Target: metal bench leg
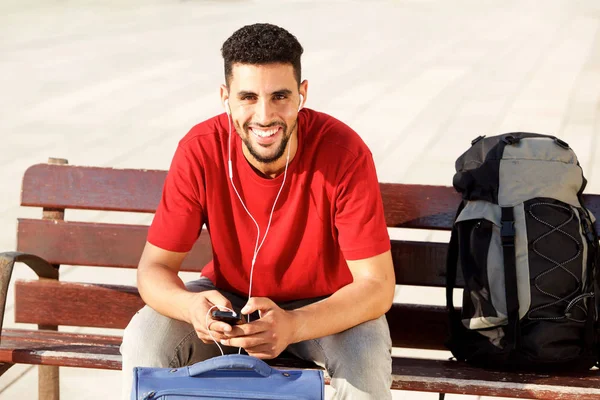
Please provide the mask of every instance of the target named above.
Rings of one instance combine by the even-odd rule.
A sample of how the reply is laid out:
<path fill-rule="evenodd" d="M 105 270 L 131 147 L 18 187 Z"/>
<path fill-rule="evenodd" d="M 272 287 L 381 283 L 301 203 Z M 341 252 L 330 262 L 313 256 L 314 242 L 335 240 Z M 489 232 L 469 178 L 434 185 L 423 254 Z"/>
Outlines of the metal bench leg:
<path fill-rule="evenodd" d="M 59 370 L 59 366 L 54 366 L 40 365 L 38 368 L 38 393 L 39 391 L 38 400 L 60 400 Z M 39 330 L 43 330 L 58 331 L 58 326 L 38 325 Z"/>
<path fill-rule="evenodd" d="M 59 379 L 59 367 L 53 366 L 38 366 L 39 387 L 39 400 L 59 400 L 60 396 Z M 48 220 L 64 220 L 64 209 L 43 208 L 43 219 Z M 65 159 L 53 158 L 49 158 L 47 163 L 52 164 L 66 165 L 69 162 Z M 58 331 L 58 326 L 38 325 L 39 329 Z M 46 277 L 58 280 L 58 273 L 56 276 Z M 59 265 L 52 265 L 58 272 Z"/>
<path fill-rule="evenodd" d="M 445 398 L 445 393 L 439 393 L 439 400 L 444 400 Z"/>
<path fill-rule="evenodd" d="M 38 386 L 39 394 L 39 400 L 60 400 L 59 379 L 59 367 L 55 366 L 38 366 L 38 376 L 39 382 Z"/>

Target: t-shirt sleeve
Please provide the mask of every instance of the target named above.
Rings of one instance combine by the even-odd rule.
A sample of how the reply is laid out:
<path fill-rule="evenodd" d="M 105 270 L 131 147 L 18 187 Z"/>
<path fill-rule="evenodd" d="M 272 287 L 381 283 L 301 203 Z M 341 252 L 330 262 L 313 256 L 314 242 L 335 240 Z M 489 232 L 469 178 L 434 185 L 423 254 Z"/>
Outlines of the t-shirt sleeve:
<path fill-rule="evenodd" d="M 387 229 L 379 185 L 371 152 L 365 151 L 348 167 L 336 189 L 335 206 L 336 204 L 335 223 L 338 234 L 338 239 L 341 250 L 346 260 L 357 260 L 372 257 L 390 250 L 390 240 Z"/>
<path fill-rule="evenodd" d="M 192 159 L 186 150 L 180 144 L 176 151 L 164 184 L 162 195 L 152 223 L 149 229 L 147 240 L 152 244 L 163 249 L 176 252 L 187 252 L 191 250 L 200 233 L 204 222 L 202 205 L 205 194 L 201 168 L 197 160 Z"/>

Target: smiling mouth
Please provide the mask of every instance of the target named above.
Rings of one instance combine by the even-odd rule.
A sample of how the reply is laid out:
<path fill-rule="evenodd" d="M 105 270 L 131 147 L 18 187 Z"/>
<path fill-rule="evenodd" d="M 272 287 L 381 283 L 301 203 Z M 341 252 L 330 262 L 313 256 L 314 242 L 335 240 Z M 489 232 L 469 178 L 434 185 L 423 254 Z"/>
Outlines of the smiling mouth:
<path fill-rule="evenodd" d="M 280 127 L 276 126 L 268 129 L 263 129 L 255 127 L 251 127 L 249 130 L 256 136 L 262 138 L 266 138 L 270 137 L 274 135 L 278 132 Z"/>

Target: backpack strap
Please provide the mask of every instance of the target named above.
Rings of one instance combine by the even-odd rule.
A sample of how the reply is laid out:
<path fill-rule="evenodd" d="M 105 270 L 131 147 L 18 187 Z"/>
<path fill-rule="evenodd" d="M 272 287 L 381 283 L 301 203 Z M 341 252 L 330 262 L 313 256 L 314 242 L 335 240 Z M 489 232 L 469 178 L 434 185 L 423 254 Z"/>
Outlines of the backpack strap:
<path fill-rule="evenodd" d="M 584 233 L 591 247 L 591 255 L 588 256 L 588 263 L 587 267 L 590 274 L 589 277 L 593 283 L 594 299 L 594 321 L 596 322 L 600 321 L 600 271 L 597 270 L 600 268 L 600 246 L 598 233 L 592 221 L 592 217 L 590 212 L 585 205 L 583 197 L 583 188 L 578 192 L 578 196 L 581 207 L 587 218 L 583 223 Z M 600 326 L 599 324 L 598 329 L 600 336 Z M 584 186 L 587 181 L 584 179 Z"/>
<path fill-rule="evenodd" d="M 588 257 L 588 271 L 591 271 L 589 275 L 592 281 L 594 297 L 593 302 L 593 321 L 594 327 L 593 331 L 594 336 L 595 350 L 598 354 L 595 365 L 600 367 L 600 247 L 598 231 L 596 229 L 592 221 L 592 217 L 590 212 L 585 206 L 582 193 L 580 191 L 579 196 L 581 206 L 587 217 L 587 220 L 584 225 L 585 232 L 592 250 L 590 255 Z"/>
<path fill-rule="evenodd" d="M 518 347 L 519 331 L 519 305 L 516 266 L 515 239 L 514 218 L 514 212 L 512 207 L 502 207 L 501 228 L 501 233 L 504 261 L 505 288 L 508 323 L 505 333 L 507 350 L 511 350 Z"/>
<path fill-rule="evenodd" d="M 453 223 L 446 261 L 446 296 L 447 308 L 451 316 L 457 314 L 453 304 L 453 293 L 456 283 L 458 256 L 458 231 L 455 223 Z M 464 208 L 466 201 L 463 200 L 458 207 L 454 221 L 456 220 Z"/>
<path fill-rule="evenodd" d="M 592 217 L 590 211 L 586 208 L 582 193 L 583 187 L 578 194 L 580 204 L 586 218 L 583 223 L 584 234 L 588 241 L 589 248 L 591 248 L 590 254 L 588 254 L 588 261 L 587 265 L 588 271 L 588 277 L 592 283 L 591 289 L 594 293 L 591 312 L 588 315 L 585 332 L 586 332 L 585 343 L 593 343 L 592 347 L 596 358 L 595 366 L 600 367 L 600 269 L 600 252 L 599 235 L 592 221 Z M 591 329 L 587 329 L 587 323 L 592 325 Z M 586 181 L 584 177 L 584 186 Z"/>
<path fill-rule="evenodd" d="M 445 345 L 450 349 L 457 360 L 462 361 L 466 359 L 464 352 L 463 347 L 457 339 L 461 337 L 460 333 L 461 329 L 461 318 L 454 306 L 453 301 L 453 291 L 456 284 L 456 280 L 458 264 L 459 251 L 458 236 L 458 230 L 454 222 L 452 229 L 446 260 L 446 297 L 447 309 L 449 320 L 449 339 Z M 466 201 L 463 200 L 458 207 L 454 220 L 455 222 L 461 212 L 465 208 Z"/>

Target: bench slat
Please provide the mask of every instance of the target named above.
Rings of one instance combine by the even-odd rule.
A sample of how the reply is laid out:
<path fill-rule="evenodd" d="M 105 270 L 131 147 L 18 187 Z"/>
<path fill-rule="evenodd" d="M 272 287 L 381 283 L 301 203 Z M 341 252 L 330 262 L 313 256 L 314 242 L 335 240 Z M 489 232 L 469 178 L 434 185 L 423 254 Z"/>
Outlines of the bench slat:
<path fill-rule="evenodd" d="M 386 183 L 380 183 L 380 186 L 384 208 L 387 227 L 398 227 L 407 228 L 447 230 L 451 228 L 461 197 L 452 187 L 424 185 L 413 185 L 403 184 L 399 190 L 398 184 Z"/>
<path fill-rule="evenodd" d="M 549 400 L 572 400 L 595 399 L 600 395 L 600 375 L 597 370 L 583 374 L 571 375 L 520 373 L 489 371 L 472 367 L 454 361 L 393 357 L 392 366 L 392 389 L 510 397 Z M 120 337 L 115 336 L 86 335 L 63 332 L 3 330 L 0 348 L 0 362 L 66 366 L 95 368 L 117 370 L 121 369 L 121 357 L 119 353 Z M 294 366 L 293 361 L 277 359 L 267 361 L 278 368 L 283 368 L 287 365 Z"/>
<path fill-rule="evenodd" d="M 396 241 L 393 240 L 391 250 L 397 284 L 405 285 L 428 286 L 445 287 L 446 283 L 446 267 L 447 243 L 426 242 Z M 457 276 L 456 287 L 463 287 L 464 283 L 461 271 L 457 271 Z"/>
<path fill-rule="evenodd" d="M 391 308 L 386 314 L 393 346 L 396 347 L 435 350 L 448 350 L 444 344 L 448 338 L 449 328 L 448 319 L 448 315 L 445 307 L 439 306 L 416 304 L 404 304 L 394 303 Z"/>
<path fill-rule="evenodd" d="M 131 318 L 144 304 L 136 288 L 127 286 L 76 283 L 45 280 L 36 280 L 28 281 L 20 280 L 15 283 L 15 321 L 19 323 L 32 323 L 46 325 L 80 326 L 122 329 L 126 327 Z M 394 346 L 401 347 L 435 349 L 443 349 L 447 331 L 447 316 L 444 307 L 403 304 L 394 304 L 387 316 Z M 47 298 L 52 298 L 53 302 L 48 302 Z"/>
<path fill-rule="evenodd" d="M 35 254 L 54 264 L 136 268 L 146 241 L 148 227 L 141 225 L 110 224 L 28 219 L 19 219 L 18 226 L 17 251 Z M 187 271 L 201 271 L 202 267 L 212 259 L 212 251 L 209 234 L 202 234 L 183 263 L 182 270 Z"/>
<path fill-rule="evenodd" d="M 38 164 L 29 168 L 24 174 L 21 205 L 38 207 L 104 210 L 153 213 L 159 201 L 167 171 L 154 170 L 119 169 L 62 165 Z M 389 227 L 398 227 L 428 229 L 450 229 L 460 197 L 451 186 L 416 185 L 381 183 L 380 187 L 384 205 L 386 221 Z M 585 201 L 594 214 L 600 216 L 600 195 L 584 195 Z M 600 231 L 600 219 L 595 224 Z"/>
<path fill-rule="evenodd" d="M 95 327 L 124 329 L 134 314 L 143 307 L 144 303 L 135 287 L 118 285 L 107 285 L 63 282 L 47 280 L 20 281 L 15 281 L 15 322 L 54 326 L 57 325 Z M 52 302 L 47 301 L 52 298 Z M 55 306 L 60 303 L 60 307 Z"/>
<path fill-rule="evenodd" d="M 600 374 L 598 370 L 592 370 L 586 373 L 540 374 L 485 370 L 454 361 L 401 358 L 395 357 L 392 366 L 393 389 L 476 395 L 483 396 L 493 396 L 551 400 L 569 400 L 598 399 L 600 395 Z"/>
<path fill-rule="evenodd" d="M 32 166 L 26 170 L 23 180 L 21 204 L 27 206 L 73 209 L 87 209 L 153 213 L 159 203 L 162 189 L 167 171 L 149 170 L 123 169 L 61 165 L 38 164 Z"/>
<path fill-rule="evenodd" d="M 121 169 L 60 165 L 38 164 L 29 168 L 24 174 L 21 205 L 38 207 L 104 210 L 153 213 L 158 205 L 167 171 L 151 170 Z M 380 184 L 384 201 L 388 226 L 398 227 L 448 229 L 460 198 L 451 187 L 411 185 L 405 185 L 402 191 L 394 190 L 394 184 Z"/>
<path fill-rule="evenodd" d="M 54 264 L 136 268 L 146 240 L 147 226 L 91 223 L 63 221 L 19 219 L 17 250 L 23 252 L 35 254 Z M 447 244 L 443 243 L 392 241 L 392 255 L 396 271 L 396 279 L 399 284 L 433 286 L 445 286 L 445 261 Z M 184 261 L 182 271 L 200 271 L 204 265 L 212 259 L 212 250 L 209 236 L 206 230 L 199 238 L 190 254 Z M 458 277 L 458 284 L 462 287 L 462 277 Z M 406 268 L 406 266 L 420 266 L 417 268 Z"/>
<path fill-rule="evenodd" d="M 2 333 L 2 339 L 0 343 L 0 361 L 6 362 L 41 365 L 51 365 L 121 370 L 121 359 L 119 347 L 123 339 L 119 336 L 99 335 L 88 335 L 60 332 L 46 331 L 12 330 L 4 329 Z"/>

